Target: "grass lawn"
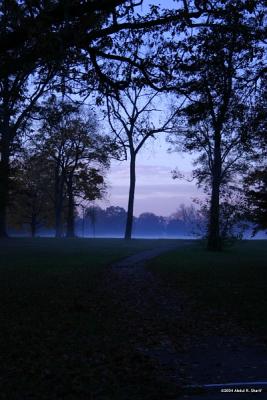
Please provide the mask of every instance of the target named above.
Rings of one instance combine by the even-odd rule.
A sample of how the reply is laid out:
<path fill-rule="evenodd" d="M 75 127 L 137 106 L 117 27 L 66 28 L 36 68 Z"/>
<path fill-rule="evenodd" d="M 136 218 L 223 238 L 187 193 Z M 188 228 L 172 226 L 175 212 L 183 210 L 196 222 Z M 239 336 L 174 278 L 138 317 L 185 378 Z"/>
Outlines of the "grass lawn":
<path fill-rule="evenodd" d="M 29 270 L 47 271 L 52 269 L 58 271 L 81 268 L 80 267 L 92 268 L 101 266 L 123 257 L 133 254 L 133 253 L 155 247 L 159 244 L 166 243 L 164 240 L 148 240 L 134 239 L 130 241 L 125 241 L 121 239 L 65 239 L 43 238 L 30 239 L 28 238 L 8 238 L 0 241 L 0 268 L 13 268 L 17 269 L 26 268 Z M 175 242 L 175 240 L 168 240 L 167 242 Z"/>
<path fill-rule="evenodd" d="M 1 398 L 11 400 L 59 400 L 94 399 L 99 400 L 174 399 L 166 394 L 168 389 L 159 379 L 155 364 L 136 350 L 135 338 L 142 333 L 135 331 L 135 314 L 117 302 L 116 282 L 109 286 L 106 266 L 119 259 L 143 250 L 157 247 L 172 242 L 161 240 L 135 240 L 128 242 L 118 239 L 19 239 L 0 240 L 0 368 Z M 212 309 L 225 318 L 229 315 L 258 333 L 264 333 L 267 326 L 266 308 L 267 304 L 266 291 L 267 243 L 263 241 L 242 243 L 222 253 L 207 253 L 198 242 L 194 242 L 157 258 L 148 264 L 161 279 L 176 290 L 185 292 L 197 315 L 205 316 L 206 311 Z"/>
<path fill-rule="evenodd" d="M 134 398 L 141 398 L 137 391 L 141 388 L 135 384 L 140 369 L 140 360 L 131 359 L 133 353 L 127 341 L 127 334 L 118 326 L 119 310 L 102 290 L 101 281 L 106 266 L 114 261 L 143 250 L 157 247 L 167 241 L 153 240 L 133 240 L 128 242 L 118 239 L 50 239 L 42 238 L 30 239 L 14 238 L 0 241 L 0 350 L 1 358 L 0 365 L 1 399 L 39 399 L 110 399 L 113 391 L 115 399 L 131 398 L 121 390 L 121 386 L 129 389 Z"/>
<path fill-rule="evenodd" d="M 194 309 L 195 315 L 201 316 L 210 315 L 209 311 L 213 310 L 213 314 L 227 320 L 229 316 L 254 333 L 266 335 L 267 321 L 267 241 L 245 241 L 225 250 L 221 253 L 208 252 L 198 243 L 161 256 L 151 262 L 150 267 L 164 282 L 187 295 Z"/>

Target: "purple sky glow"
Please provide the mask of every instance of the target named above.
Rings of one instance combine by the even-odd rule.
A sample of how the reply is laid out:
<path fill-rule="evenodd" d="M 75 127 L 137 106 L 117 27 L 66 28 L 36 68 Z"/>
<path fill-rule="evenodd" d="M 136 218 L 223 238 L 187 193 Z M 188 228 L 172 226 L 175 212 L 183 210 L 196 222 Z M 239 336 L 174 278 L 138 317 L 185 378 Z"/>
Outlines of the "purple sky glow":
<path fill-rule="evenodd" d="M 192 157 L 175 153 L 167 153 L 168 144 L 166 144 L 163 136 L 151 142 L 137 157 L 137 173 L 135 203 L 134 214 L 137 216 L 144 212 L 152 212 L 158 215 L 167 216 L 174 212 L 178 209 L 180 204 L 184 204 L 189 205 L 193 198 L 204 196 L 201 190 L 197 188 L 194 182 L 188 182 L 184 180 L 173 180 L 171 171 L 177 167 L 184 173 L 189 176 L 192 169 Z M 121 162 L 114 161 L 107 175 L 108 193 L 105 200 L 96 203 L 102 207 L 106 207 L 112 205 L 127 208 L 129 181 L 129 165 L 127 161 Z"/>

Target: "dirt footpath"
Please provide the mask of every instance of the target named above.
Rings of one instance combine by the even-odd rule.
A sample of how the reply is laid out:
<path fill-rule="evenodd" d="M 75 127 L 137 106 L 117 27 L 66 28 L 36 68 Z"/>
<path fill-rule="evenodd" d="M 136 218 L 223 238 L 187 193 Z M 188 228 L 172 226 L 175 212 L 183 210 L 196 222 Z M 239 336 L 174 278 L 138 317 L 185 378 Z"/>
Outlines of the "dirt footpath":
<path fill-rule="evenodd" d="M 119 323 L 122 327 L 127 325 L 127 332 L 131 332 L 129 339 L 134 346 L 135 351 L 153 362 L 160 378 L 172 392 L 165 398 L 184 399 L 211 399 L 218 400 L 222 398 L 246 399 L 251 398 L 252 392 L 238 391 L 221 393 L 221 388 L 212 387 L 196 391 L 200 394 L 193 394 L 190 390 L 180 389 L 192 385 L 215 384 L 219 383 L 236 382 L 267 381 L 267 355 L 266 346 L 255 338 L 248 336 L 244 330 L 231 321 L 220 318 L 213 318 L 212 309 L 210 315 L 200 316 L 192 315 L 190 308 L 193 297 L 189 299 L 182 293 L 178 293 L 171 288 L 158 281 L 152 272 L 146 268 L 145 263 L 164 252 L 174 249 L 174 245 L 161 247 L 134 255 L 112 265 L 107 272 L 105 285 L 115 302 L 121 306 L 121 319 Z M 253 392 L 253 398 L 267 398 L 266 385 L 256 386 L 264 391 Z"/>

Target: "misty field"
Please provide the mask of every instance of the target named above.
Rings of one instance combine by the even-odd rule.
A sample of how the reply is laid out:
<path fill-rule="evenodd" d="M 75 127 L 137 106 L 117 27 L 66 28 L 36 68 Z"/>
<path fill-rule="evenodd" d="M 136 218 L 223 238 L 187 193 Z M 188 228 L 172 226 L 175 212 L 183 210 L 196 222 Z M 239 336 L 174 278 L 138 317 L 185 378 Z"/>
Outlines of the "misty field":
<path fill-rule="evenodd" d="M 197 315 L 208 316 L 223 319 L 227 324 L 227 318 L 232 318 L 238 323 L 242 324 L 248 331 L 260 334 L 266 334 L 267 322 L 267 294 L 266 290 L 267 284 L 267 241 L 263 240 L 244 241 L 219 253 L 215 252 L 207 252 L 200 243 L 161 256 L 149 263 L 151 270 L 156 273 L 158 277 L 177 291 L 185 293 L 192 302 L 191 306 Z"/>

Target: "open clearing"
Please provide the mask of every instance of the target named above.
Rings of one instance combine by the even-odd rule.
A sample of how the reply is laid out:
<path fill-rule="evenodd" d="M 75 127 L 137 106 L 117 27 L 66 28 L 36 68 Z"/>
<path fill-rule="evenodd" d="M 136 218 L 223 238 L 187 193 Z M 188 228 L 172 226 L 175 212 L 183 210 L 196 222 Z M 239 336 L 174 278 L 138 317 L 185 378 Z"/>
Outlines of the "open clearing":
<path fill-rule="evenodd" d="M 266 263 L 267 255 L 266 242 L 245 242 L 220 254 L 206 253 L 199 243 L 186 241 L 138 240 L 127 242 L 117 239 L 85 240 L 23 239 L 8 239 L 0 243 L 1 277 L 1 369 L 0 373 L 3 399 L 102 399 L 134 400 L 138 399 L 180 399 L 179 384 L 196 383 L 198 379 L 211 379 L 215 382 L 224 378 L 225 369 L 230 374 L 235 372 L 227 369 L 227 352 L 238 356 L 245 348 L 252 363 L 257 363 L 266 349 L 259 348 L 259 356 L 254 351 L 264 343 L 266 322 Z M 162 250 L 174 246 L 180 247 L 143 264 L 139 256 L 131 257 L 133 266 L 117 261 L 140 252 L 151 255 L 150 249 Z M 204 354 L 208 365 L 214 363 L 214 355 L 225 353 L 226 357 L 209 376 L 199 373 Z M 240 374 L 250 375 L 252 366 L 245 370 L 241 368 Z M 255 375 L 250 378 L 256 380 L 258 369 L 252 369 Z"/>
<path fill-rule="evenodd" d="M 257 241 L 245 241 L 227 249 L 221 253 L 213 252 L 207 252 L 200 243 L 193 245 L 159 257 L 151 263 L 152 270 L 161 279 L 174 288 L 186 294 L 193 300 L 191 305 L 196 313 L 203 313 L 210 312 L 214 318 L 219 317 L 226 323 L 227 317 L 234 318 L 236 322 L 242 324 L 246 329 L 259 335 L 266 335 L 267 329 L 267 294 L 266 290 L 267 284 L 267 241 L 261 240 Z"/>
<path fill-rule="evenodd" d="M 117 303 L 104 292 L 102 282 L 107 266 L 111 263 L 137 252 L 167 245 L 165 240 L 134 240 L 127 242 L 117 239 L 75 239 L 38 239 L 8 239 L 0 242 L 0 294 L 1 336 L 0 345 L 1 363 L 0 367 L 1 391 L 1 399 L 75 399 L 80 398 L 109 399 L 113 391 L 118 392 L 123 378 L 127 387 L 134 373 L 140 366 L 138 356 L 135 363 L 130 360 L 135 358 L 135 353 L 129 360 L 123 352 L 121 344 L 129 339 L 120 330 Z M 175 244 L 178 241 L 168 241 Z M 127 354 L 131 353 L 130 347 Z"/>

